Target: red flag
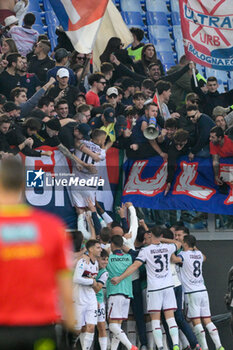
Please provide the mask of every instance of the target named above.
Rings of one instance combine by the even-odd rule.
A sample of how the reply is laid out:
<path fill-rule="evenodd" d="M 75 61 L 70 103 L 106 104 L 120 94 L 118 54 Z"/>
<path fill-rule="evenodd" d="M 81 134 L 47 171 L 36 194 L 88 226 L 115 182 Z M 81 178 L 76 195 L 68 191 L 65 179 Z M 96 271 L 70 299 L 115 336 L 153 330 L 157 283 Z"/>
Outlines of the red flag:
<path fill-rule="evenodd" d="M 153 102 L 157 104 L 158 105 L 159 105 L 157 93 L 157 89 L 156 91 L 153 98 Z"/>
<path fill-rule="evenodd" d="M 153 100 L 152 101 L 157 104 L 158 107 L 160 112 L 161 116 L 163 116 L 163 114 L 159 100 L 159 97 L 157 89 L 156 89 L 155 93 L 153 97 Z"/>

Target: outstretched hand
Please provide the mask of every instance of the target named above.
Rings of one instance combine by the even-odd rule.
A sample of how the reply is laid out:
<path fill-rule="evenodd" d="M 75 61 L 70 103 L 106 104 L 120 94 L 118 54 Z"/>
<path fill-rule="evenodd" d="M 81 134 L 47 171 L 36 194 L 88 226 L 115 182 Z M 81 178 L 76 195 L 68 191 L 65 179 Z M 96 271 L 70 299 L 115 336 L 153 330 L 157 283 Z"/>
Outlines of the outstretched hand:
<path fill-rule="evenodd" d="M 125 217 L 125 205 L 126 204 L 122 203 L 122 206 L 118 208 L 117 212 L 120 217 L 123 218 Z"/>
<path fill-rule="evenodd" d="M 167 183 L 167 185 L 164 193 L 165 197 L 168 193 L 170 189 L 171 185 L 171 183 Z"/>
<path fill-rule="evenodd" d="M 194 159 L 194 154 L 190 152 L 188 156 L 190 162 L 191 161 Z"/>
<path fill-rule="evenodd" d="M 91 212 L 95 212 L 96 210 L 95 206 L 92 201 L 91 198 L 87 198 L 87 200 L 88 208 L 89 208 Z"/>

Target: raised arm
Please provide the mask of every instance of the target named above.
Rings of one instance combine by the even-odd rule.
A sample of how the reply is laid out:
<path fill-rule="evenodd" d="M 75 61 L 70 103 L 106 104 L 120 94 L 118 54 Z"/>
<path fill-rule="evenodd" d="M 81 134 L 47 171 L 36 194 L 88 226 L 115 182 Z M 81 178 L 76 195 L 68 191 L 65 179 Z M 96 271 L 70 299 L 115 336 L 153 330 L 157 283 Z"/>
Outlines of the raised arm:
<path fill-rule="evenodd" d="M 131 233 L 131 237 L 127 240 L 129 242 L 127 242 L 130 247 L 130 248 L 134 249 L 134 243 L 137 235 L 138 225 L 138 219 L 136 213 L 136 211 L 132 203 L 130 202 L 126 202 L 125 205 L 128 209 L 130 213 L 129 224 L 130 224 L 129 231 Z"/>
<path fill-rule="evenodd" d="M 170 81 L 168 82 L 174 83 L 185 73 L 190 69 L 190 64 L 185 65 L 183 68 L 179 69 L 181 70 L 176 71 L 173 73 L 166 75 L 161 76 L 160 80 Z"/>
<path fill-rule="evenodd" d="M 161 243 L 175 244 L 177 248 L 178 251 L 181 247 L 182 245 L 182 243 L 176 240 L 172 239 L 165 238 L 161 237 L 160 240 Z"/>
<path fill-rule="evenodd" d="M 50 87 L 54 84 L 56 80 L 52 77 L 51 77 L 49 81 L 40 89 L 29 99 L 23 104 L 19 107 L 21 107 L 21 114 L 20 112 L 21 117 L 24 117 L 29 114 L 31 110 L 35 107 L 40 99 Z"/>
<path fill-rule="evenodd" d="M 148 231 L 149 229 L 147 225 L 144 220 L 145 219 L 140 219 L 139 222 L 139 226 L 143 227 L 145 231 Z"/>
<path fill-rule="evenodd" d="M 110 56 L 110 60 L 112 64 L 113 62 L 117 68 L 118 67 L 119 74 L 120 72 L 122 76 L 128 76 L 132 78 L 137 81 L 142 82 L 145 78 L 146 80 L 146 76 L 140 75 L 132 71 L 118 60 L 115 55 L 111 54 Z"/>
<path fill-rule="evenodd" d="M 92 222 L 92 219 L 89 213 L 86 213 L 86 220 L 89 226 L 89 227 L 91 234 L 91 235 L 90 239 L 96 239 L 96 234 L 94 226 Z"/>

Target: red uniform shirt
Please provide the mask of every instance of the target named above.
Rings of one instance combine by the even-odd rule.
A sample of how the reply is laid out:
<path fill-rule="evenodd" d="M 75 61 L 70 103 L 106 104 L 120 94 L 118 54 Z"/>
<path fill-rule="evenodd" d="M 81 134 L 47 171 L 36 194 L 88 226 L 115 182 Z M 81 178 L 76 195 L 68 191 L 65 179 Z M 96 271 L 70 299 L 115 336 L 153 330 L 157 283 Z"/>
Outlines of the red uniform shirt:
<path fill-rule="evenodd" d="M 96 107 L 100 106 L 100 101 L 99 96 L 95 93 L 93 91 L 89 90 L 86 94 L 85 96 L 86 98 L 86 103 L 89 105 L 93 105 L 91 106 Z"/>
<path fill-rule="evenodd" d="M 218 145 L 214 145 L 211 141 L 210 144 L 210 154 L 213 155 L 218 155 L 221 157 L 229 157 L 233 156 L 233 142 L 228 136 L 224 135 L 224 142 L 222 146 Z"/>
<path fill-rule="evenodd" d="M 65 227 L 62 221 L 53 215 L 32 208 L 23 204 L 14 206 L 0 207 L 0 313 L 0 325 L 44 325 L 52 323 L 58 319 L 58 314 L 56 310 L 57 297 L 56 288 L 56 277 L 58 273 L 65 270 L 68 271 L 68 251 L 69 243 L 66 237 Z"/>

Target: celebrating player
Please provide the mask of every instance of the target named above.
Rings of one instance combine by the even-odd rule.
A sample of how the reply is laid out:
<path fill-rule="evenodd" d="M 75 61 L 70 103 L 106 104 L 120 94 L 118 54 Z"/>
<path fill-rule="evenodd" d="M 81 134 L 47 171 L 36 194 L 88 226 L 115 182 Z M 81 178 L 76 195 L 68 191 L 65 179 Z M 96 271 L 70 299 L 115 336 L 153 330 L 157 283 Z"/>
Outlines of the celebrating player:
<path fill-rule="evenodd" d="M 97 240 L 89 240 L 86 244 L 86 249 L 87 249 L 90 261 L 86 262 L 85 258 L 80 259 L 77 264 L 74 272 L 73 281 L 75 285 L 74 292 L 74 296 L 76 316 L 76 322 L 77 320 L 76 328 L 80 335 L 80 341 L 83 349 L 89 350 L 93 342 L 95 325 L 97 324 L 97 302 L 96 295 L 94 290 L 97 286 L 97 283 L 95 279 L 98 273 L 98 263 L 97 258 L 100 257 L 101 251 L 101 246 Z"/>
<path fill-rule="evenodd" d="M 146 263 L 147 279 L 147 309 L 150 314 L 154 339 L 159 350 L 163 349 L 162 333 L 160 325 L 160 320 L 161 310 L 163 310 L 172 340 L 173 344 L 173 350 L 179 350 L 178 328 L 174 316 L 174 311 L 177 307 L 176 300 L 173 288 L 173 283 L 170 265 L 170 256 L 180 247 L 180 243 L 172 244 L 161 243 L 160 239 L 162 232 L 159 227 L 155 227 L 149 232 L 145 233 L 145 238 L 149 235 L 149 241 L 152 243 L 146 247 L 141 249 L 138 256 L 133 264 L 121 275 L 112 279 L 112 283 L 117 284 L 137 270 L 143 263 Z"/>
<path fill-rule="evenodd" d="M 202 324 L 203 323 L 207 329 L 214 343 L 217 350 L 225 350 L 222 346 L 216 326 L 212 323 L 209 304 L 209 300 L 202 273 L 202 264 L 205 259 L 200 251 L 196 249 L 196 239 L 193 235 L 188 235 L 183 237 L 183 248 L 184 250 L 179 253 L 178 257 L 182 263 L 182 267 L 180 270 L 181 278 L 185 294 L 185 298 L 187 305 L 187 315 L 192 321 L 194 327 L 194 331 L 203 350 L 208 350 L 205 334 Z"/>
<path fill-rule="evenodd" d="M 98 258 L 99 268 L 99 272 L 96 278 L 97 283 L 97 287 L 95 290 L 97 293 L 96 298 L 97 296 L 98 307 L 97 326 L 99 337 L 100 350 L 107 350 L 107 342 L 106 321 L 106 312 L 103 287 L 105 284 L 108 278 L 108 273 L 106 269 L 106 267 L 108 263 L 108 259 L 109 255 L 107 251 L 103 249 L 102 249 L 100 257 Z"/>

